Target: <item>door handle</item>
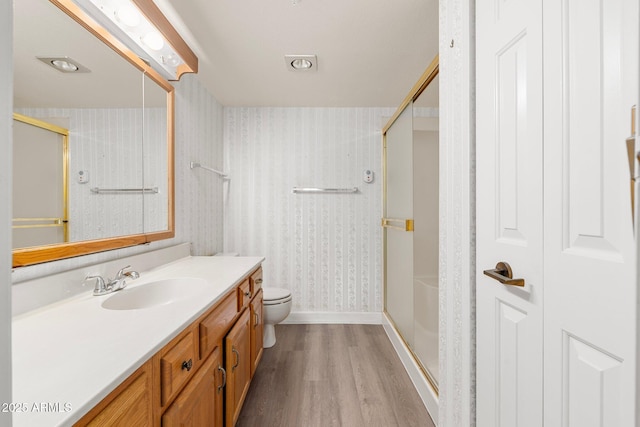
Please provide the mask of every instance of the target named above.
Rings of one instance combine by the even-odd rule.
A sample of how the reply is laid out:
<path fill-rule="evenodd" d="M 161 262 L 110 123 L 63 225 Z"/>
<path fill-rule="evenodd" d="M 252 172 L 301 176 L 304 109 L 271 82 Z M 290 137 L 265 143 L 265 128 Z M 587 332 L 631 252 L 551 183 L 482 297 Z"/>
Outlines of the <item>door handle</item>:
<path fill-rule="evenodd" d="M 640 160 L 640 154 L 636 157 L 635 147 L 636 143 L 636 128 L 635 124 L 636 112 L 636 106 L 634 105 L 631 109 L 631 136 L 625 140 L 629 164 L 630 176 L 630 195 L 632 219 L 632 224 L 634 224 L 635 218 L 635 183 L 637 178 L 635 169 L 636 159 Z"/>
<path fill-rule="evenodd" d="M 235 354 L 236 358 L 235 364 L 232 367 L 232 372 L 235 372 L 236 366 L 237 368 L 239 364 L 239 360 L 240 356 L 239 353 L 236 349 L 236 348 L 232 346 L 232 352 Z"/>
<path fill-rule="evenodd" d="M 413 219 L 402 219 L 386 218 L 382 218 L 381 223 L 381 227 L 411 232 L 414 231 L 414 223 Z M 393 225 L 394 223 L 399 225 Z"/>
<path fill-rule="evenodd" d="M 525 280 L 521 278 L 514 279 L 512 270 L 509 264 L 505 262 L 498 262 L 495 269 L 488 270 L 484 270 L 484 274 L 506 285 L 523 287 L 525 284 Z"/>
<path fill-rule="evenodd" d="M 223 377 L 223 381 L 222 385 L 218 386 L 217 389 L 218 395 L 226 385 L 227 377 L 225 369 L 224 369 L 219 364 L 217 369 L 222 373 Z"/>

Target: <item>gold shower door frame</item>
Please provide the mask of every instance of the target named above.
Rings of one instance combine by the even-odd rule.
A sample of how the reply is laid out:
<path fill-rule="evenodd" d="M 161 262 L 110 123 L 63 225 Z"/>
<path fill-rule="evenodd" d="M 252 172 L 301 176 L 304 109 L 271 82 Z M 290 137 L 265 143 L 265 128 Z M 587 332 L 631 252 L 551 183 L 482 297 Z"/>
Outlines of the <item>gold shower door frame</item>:
<path fill-rule="evenodd" d="M 396 121 L 408 107 L 412 106 L 414 101 L 422 94 L 427 87 L 436 77 L 439 71 L 439 58 L 437 54 L 436 56 L 393 115 L 384 127 L 382 131 L 383 141 L 382 166 L 383 172 L 383 217 L 381 221 L 381 227 L 383 227 L 383 264 L 384 268 L 383 277 L 383 285 L 384 313 L 410 353 L 414 360 L 437 395 L 439 391 L 437 382 L 422 362 L 413 349 L 388 311 L 387 303 L 388 299 L 388 288 L 387 265 L 388 257 L 387 244 L 388 242 L 387 233 L 392 232 L 396 233 L 409 232 L 413 232 L 414 228 L 414 222 L 413 218 L 387 218 L 387 211 L 388 192 L 387 185 L 388 172 L 387 167 L 387 133 Z"/>
<path fill-rule="evenodd" d="M 68 217 L 68 186 L 69 152 L 69 133 L 68 129 L 28 116 L 17 113 L 13 113 L 13 120 L 55 133 L 62 137 L 62 145 L 63 151 L 62 160 L 63 202 L 62 206 L 63 208 L 62 217 L 12 218 L 12 229 L 38 228 L 55 227 L 62 227 L 63 231 L 63 242 L 69 242 Z"/>

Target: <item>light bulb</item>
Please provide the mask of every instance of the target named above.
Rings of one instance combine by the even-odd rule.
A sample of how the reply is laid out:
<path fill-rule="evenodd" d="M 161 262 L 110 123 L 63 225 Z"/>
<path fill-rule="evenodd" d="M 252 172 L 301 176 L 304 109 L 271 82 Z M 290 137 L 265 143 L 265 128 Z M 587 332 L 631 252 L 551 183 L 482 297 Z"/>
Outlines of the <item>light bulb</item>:
<path fill-rule="evenodd" d="M 310 60 L 306 59 L 296 59 L 291 62 L 291 66 L 296 69 L 307 69 L 311 68 L 313 64 Z"/>
<path fill-rule="evenodd" d="M 142 43 L 152 50 L 159 51 L 164 45 L 164 41 L 162 37 L 158 32 L 153 31 L 144 35 L 141 39 Z"/>
<path fill-rule="evenodd" d="M 133 5 L 129 4 L 125 4 L 116 10 L 116 12 L 114 13 L 116 20 L 124 25 L 132 28 L 138 26 L 141 21 L 141 17 L 139 12 Z"/>
<path fill-rule="evenodd" d="M 51 61 L 52 65 L 61 70 L 67 72 L 73 72 L 78 70 L 78 68 L 76 65 L 64 60 L 55 60 Z"/>

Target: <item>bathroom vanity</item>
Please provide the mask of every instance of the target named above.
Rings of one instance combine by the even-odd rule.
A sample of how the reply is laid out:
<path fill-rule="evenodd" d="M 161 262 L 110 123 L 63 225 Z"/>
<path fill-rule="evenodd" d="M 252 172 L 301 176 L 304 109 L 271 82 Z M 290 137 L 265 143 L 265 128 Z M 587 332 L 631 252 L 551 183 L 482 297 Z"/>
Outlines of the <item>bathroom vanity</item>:
<path fill-rule="evenodd" d="M 16 316 L 13 323 L 14 401 L 23 403 L 25 411 L 14 412 L 14 425 L 127 425 L 171 426 L 188 424 L 214 426 L 234 426 L 262 353 L 262 257 L 187 257 L 145 272 L 125 289 L 105 296 L 94 296 L 89 292 Z M 158 286 L 167 286 L 163 294 L 157 292 Z"/>

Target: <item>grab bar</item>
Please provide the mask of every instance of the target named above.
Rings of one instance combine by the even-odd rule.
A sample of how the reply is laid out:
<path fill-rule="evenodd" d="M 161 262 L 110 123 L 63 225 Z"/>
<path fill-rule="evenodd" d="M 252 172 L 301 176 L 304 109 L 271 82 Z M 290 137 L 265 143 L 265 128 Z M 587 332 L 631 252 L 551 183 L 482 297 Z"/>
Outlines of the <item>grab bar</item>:
<path fill-rule="evenodd" d="M 193 162 L 190 162 L 190 168 L 192 169 L 197 168 L 201 168 L 217 174 L 221 177 L 226 179 L 228 176 L 226 173 L 219 171 L 215 169 L 203 166 L 199 163 L 195 162 L 191 161 Z"/>
<path fill-rule="evenodd" d="M 294 187 L 292 190 L 293 193 L 356 193 L 359 191 L 358 187 L 348 188 L 313 188 L 315 187 L 308 188 Z"/>
<path fill-rule="evenodd" d="M 59 218 L 48 218 L 13 218 L 11 222 L 22 223 L 31 223 L 33 224 L 19 225 L 13 225 L 12 223 L 12 228 L 16 229 L 25 228 L 32 228 L 55 227 L 59 227 L 63 225 L 69 221 Z"/>
<path fill-rule="evenodd" d="M 154 194 L 159 192 L 158 187 L 146 188 L 101 188 L 95 187 L 90 189 L 91 192 L 97 194 L 101 194 L 124 193 L 141 193 L 145 194 L 150 193 Z"/>

